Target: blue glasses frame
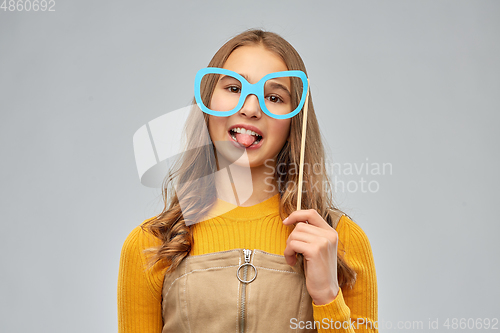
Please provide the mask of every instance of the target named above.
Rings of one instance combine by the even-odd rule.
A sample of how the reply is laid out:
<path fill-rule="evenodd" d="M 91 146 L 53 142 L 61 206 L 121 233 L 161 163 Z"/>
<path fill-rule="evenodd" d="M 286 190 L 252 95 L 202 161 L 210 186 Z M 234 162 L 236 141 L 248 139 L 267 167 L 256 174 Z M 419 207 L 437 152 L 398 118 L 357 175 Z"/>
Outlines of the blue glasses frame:
<path fill-rule="evenodd" d="M 304 72 L 299 70 L 295 70 L 276 72 L 268 74 L 263 77 L 255 84 L 251 84 L 241 75 L 233 71 L 226 69 L 214 67 L 207 67 L 198 71 L 195 78 L 195 99 L 202 111 L 210 115 L 224 117 L 231 116 L 241 109 L 248 95 L 253 94 L 257 96 L 261 110 L 270 117 L 277 119 L 288 119 L 298 114 L 304 105 L 307 96 L 309 91 L 308 79 Z M 240 97 L 237 106 L 231 110 L 227 111 L 214 111 L 207 108 L 204 104 L 201 97 L 201 80 L 205 74 L 221 74 L 231 76 L 239 80 L 242 84 Z M 284 115 L 277 115 L 270 112 L 266 107 L 264 93 L 264 86 L 266 81 L 277 77 L 297 77 L 301 79 L 303 84 L 303 89 L 299 104 L 296 109 L 289 113 Z"/>

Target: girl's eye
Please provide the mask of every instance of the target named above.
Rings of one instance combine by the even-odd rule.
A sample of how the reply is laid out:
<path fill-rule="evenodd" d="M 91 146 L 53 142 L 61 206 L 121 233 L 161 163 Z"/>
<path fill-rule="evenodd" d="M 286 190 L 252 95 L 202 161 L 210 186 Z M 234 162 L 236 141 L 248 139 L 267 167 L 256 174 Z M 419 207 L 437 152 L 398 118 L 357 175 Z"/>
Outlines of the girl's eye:
<path fill-rule="evenodd" d="M 283 100 L 277 96 L 273 95 L 272 95 L 268 97 L 268 100 L 274 103 L 283 103 Z"/>
<path fill-rule="evenodd" d="M 241 89 L 240 87 L 236 86 L 231 86 L 226 88 L 229 92 L 234 93 L 240 93 Z"/>

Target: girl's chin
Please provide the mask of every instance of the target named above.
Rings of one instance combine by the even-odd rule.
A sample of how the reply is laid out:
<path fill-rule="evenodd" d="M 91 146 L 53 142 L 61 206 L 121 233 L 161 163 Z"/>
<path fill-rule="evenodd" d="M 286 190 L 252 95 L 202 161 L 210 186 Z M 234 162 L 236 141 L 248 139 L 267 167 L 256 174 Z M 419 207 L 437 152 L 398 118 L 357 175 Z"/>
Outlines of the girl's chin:
<path fill-rule="evenodd" d="M 237 147 L 227 141 L 224 141 L 216 143 L 216 151 L 217 157 L 219 161 L 219 168 L 224 168 L 230 166 L 237 166 L 245 168 L 253 168 L 258 167 L 264 165 L 264 161 L 263 161 L 256 155 L 255 155 L 248 150 L 242 149 L 241 147 Z"/>

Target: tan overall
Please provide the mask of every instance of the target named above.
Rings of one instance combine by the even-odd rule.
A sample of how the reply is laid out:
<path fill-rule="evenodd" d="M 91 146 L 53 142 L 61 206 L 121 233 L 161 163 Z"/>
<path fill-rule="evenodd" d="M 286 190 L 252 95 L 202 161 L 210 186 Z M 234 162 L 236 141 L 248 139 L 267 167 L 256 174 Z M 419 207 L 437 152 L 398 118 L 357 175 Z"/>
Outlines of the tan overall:
<path fill-rule="evenodd" d="M 288 265 L 284 256 L 273 254 L 256 249 L 235 249 L 226 251 L 186 257 L 174 272 L 166 274 L 163 285 L 162 298 L 163 333 L 184 332 L 200 333 L 253 332 L 263 333 L 268 332 L 278 333 L 283 332 L 318 332 L 310 329 L 299 329 L 296 323 L 314 320 L 313 316 L 312 301 L 305 284 L 305 278 L 301 263 L 302 256 L 298 256 L 299 260 L 293 268 Z M 341 215 L 336 217 L 335 225 Z"/>

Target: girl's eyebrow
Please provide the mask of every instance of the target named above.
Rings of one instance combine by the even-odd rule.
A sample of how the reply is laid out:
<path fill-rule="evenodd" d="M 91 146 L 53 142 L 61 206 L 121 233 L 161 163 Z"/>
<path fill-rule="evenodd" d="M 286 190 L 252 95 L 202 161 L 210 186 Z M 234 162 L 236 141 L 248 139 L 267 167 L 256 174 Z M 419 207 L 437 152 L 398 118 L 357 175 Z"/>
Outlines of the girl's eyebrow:
<path fill-rule="evenodd" d="M 222 75 L 224 76 L 220 77 L 219 81 L 221 81 L 228 78 L 232 79 L 236 79 L 235 77 L 228 75 Z M 242 75 L 247 81 L 248 83 L 248 78 L 244 75 Z"/>
<path fill-rule="evenodd" d="M 277 82 L 272 81 L 268 81 L 266 84 L 266 87 L 268 84 L 270 88 L 275 89 L 279 89 L 284 90 L 290 97 L 291 95 L 289 89 L 284 85 Z"/>

